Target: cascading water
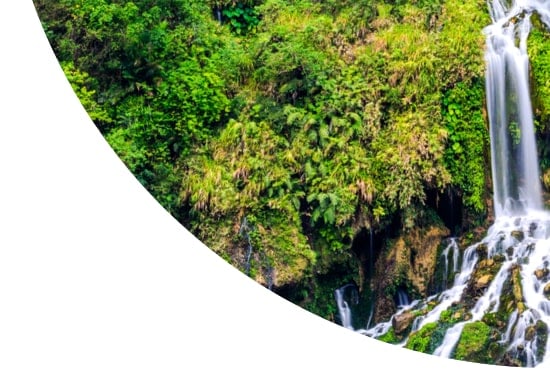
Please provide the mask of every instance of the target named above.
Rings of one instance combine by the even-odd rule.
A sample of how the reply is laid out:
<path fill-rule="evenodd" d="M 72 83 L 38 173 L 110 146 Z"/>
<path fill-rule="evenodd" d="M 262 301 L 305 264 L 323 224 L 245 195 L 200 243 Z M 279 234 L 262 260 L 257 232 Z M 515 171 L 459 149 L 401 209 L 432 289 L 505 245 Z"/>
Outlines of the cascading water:
<path fill-rule="evenodd" d="M 446 279 L 450 269 L 449 254 L 452 250 L 454 283 L 447 289 L 447 279 L 443 281 L 443 291 L 422 301 L 415 301 L 399 308 L 390 321 L 380 323 L 369 329 L 358 329 L 359 333 L 378 338 L 387 337 L 391 329 L 396 329 L 396 321 L 404 322 L 404 317 L 410 320 L 408 331 L 401 336 L 394 333 L 394 343 L 414 349 L 409 343 L 418 335 L 429 341 L 424 352 L 441 356 L 504 365 L 533 367 L 550 365 L 550 342 L 548 338 L 550 323 L 550 213 L 544 212 L 536 151 L 528 72 L 527 40 L 531 27 L 530 17 L 534 12 L 546 26 L 550 29 L 550 1 L 530 0 L 488 0 L 489 10 L 493 23 L 484 30 L 486 37 L 486 84 L 487 106 L 490 125 L 495 221 L 482 241 L 464 249 L 460 271 L 458 267 L 459 248 L 455 238 L 449 239 L 441 254 Z M 472 336 L 487 338 L 485 343 L 475 346 Z"/>
<path fill-rule="evenodd" d="M 460 253 L 458 245 L 456 238 L 453 237 L 446 240 L 447 244 L 443 250 L 441 254 L 441 258 L 443 262 L 443 270 L 441 284 L 441 290 L 444 290 L 448 288 L 448 282 L 451 276 L 455 277 L 454 276 L 457 271 L 458 273 L 459 261 L 459 253 Z M 448 259 L 452 256 L 452 260 Z M 453 263 L 450 266 L 450 261 Z"/>
<path fill-rule="evenodd" d="M 486 80 L 487 107 L 490 125 L 492 169 L 495 209 L 495 216 L 523 214 L 530 210 L 542 210 L 542 200 L 533 124 L 533 120 L 529 86 L 529 65 L 527 51 L 527 38 L 531 29 L 530 17 L 533 11 L 537 11 L 543 21 L 548 24 L 547 4 L 533 0 L 517 0 L 509 7 L 501 0 L 488 1 L 489 9 L 493 24 L 485 28 L 486 40 L 486 59 L 487 63 Z"/>
<path fill-rule="evenodd" d="M 335 298 L 337 305 L 340 321 L 342 326 L 349 329 L 354 329 L 352 323 L 352 314 L 350 304 L 358 304 L 358 295 L 357 286 L 351 283 L 343 286 L 335 290 Z"/>

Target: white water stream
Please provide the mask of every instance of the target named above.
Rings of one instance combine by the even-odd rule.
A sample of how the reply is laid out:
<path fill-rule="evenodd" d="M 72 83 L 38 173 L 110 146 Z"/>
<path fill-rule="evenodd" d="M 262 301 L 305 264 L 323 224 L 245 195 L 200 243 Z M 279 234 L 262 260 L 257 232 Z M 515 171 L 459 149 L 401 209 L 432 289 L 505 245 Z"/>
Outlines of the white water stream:
<path fill-rule="evenodd" d="M 487 107 L 490 125 L 492 169 L 495 209 L 495 216 L 524 214 L 532 210 L 542 210 L 542 200 L 529 85 L 529 64 L 527 52 L 527 40 L 531 27 L 530 17 L 534 11 L 538 13 L 542 21 L 548 25 L 549 5 L 547 1 L 525 0 L 517 0 L 512 2 L 500 0 L 488 0 L 489 11 L 493 23 L 484 30 L 486 37 L 486 85 Z"/>
<path fill-rule="evenodd" d="M 550 339 L 546 339 L 550 325 L 550 300 L 545 296 L 544 289 L 550 294 L 550 213 L 543 210 L 543 205 L 529 85 L 529 64 L 527 52 L 527 40 L 531 27 L 531 17 L 534 12 L 550 30 L 550 1 L 534 0 L 487 0 L 492 23 L 483 30 L 486 36 L 486 85 L 487 107 L 490 125 L 495 221 L 482 241 L 465 248 L 462 257 L 462 265 L 458 270 L 459 250 L 455 240 L 451 238 L 442 253 L 445 279 L 451 268 L 456 274 L 452 286 L 422 302 L 415 301 L 408 305 L 399 307 L 394 317 L 408 310 L 420 311 L 430 301 L 436 300 L 437 304 L 426 313 L 417 317 L 412 324 L 411 332 L 417 331 L 427 324 L 439 320 L 443 311 L 460 302 L 466 288 L 478 288 L 478 297 L 464 320 L 456 323 L 448 328 L 440 344 L 432 354 L 452 358 L 465 326 L 469 323 L 482 320 L 486 314 L 498 312 L 503 301 L 501 297 L 506 284 L 510 286 L 514 271 L 519 271 L 522 298 L 508 318 L 497 342 L 504 346 L 510 357 L 529 367 L 550 366 Z M 472 280 L 472 275 L 481 261 L 497 263 L 498 270 L 484 283 Z M 391 320 L 357 332 L 373 337 L 381 337 L 393 326 Z M 452 268 L 449 264 L 449 254 L 452 250 Z M 343 318 L 350 312 L 343 312 Z M 406 340 L 399 345 L 406 345 Z M 445 280 L 443 288 L 447 287 Z"/>

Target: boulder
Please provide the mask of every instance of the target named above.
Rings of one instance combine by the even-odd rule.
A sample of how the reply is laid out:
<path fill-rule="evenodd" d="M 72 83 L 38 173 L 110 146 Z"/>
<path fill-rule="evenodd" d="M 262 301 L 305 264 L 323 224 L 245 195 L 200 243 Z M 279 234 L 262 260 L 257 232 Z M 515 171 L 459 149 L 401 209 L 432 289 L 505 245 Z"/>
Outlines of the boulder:
<path fill-rule="evenodd" d="M 549 272 L 548 268 L 543 268 L 539 269 L 536 269 L 534 273 L 537 279 L 540 280 L 541 280 L 547 276 L 548 276 Z"/>
<path fill-rule="evenodd" d="M 523 231 L 519 230 L 515 230 L 511 232 L 511 236 L 516 239 L 516 240 L 521 242 L 524 238 L 524 234 Z"/>
<path fill-rule="evenodd" d="M 415 318 L 415 315 L 410 311 L 406 311 L 401 314 L 397 315 L 392 318 L 392 326 L 396 335 L 400 335 L 404 333 L 409 329 Z"/>
<path fill-rule="evenodd" d="M 493 277 L 493 276 L 489 274 L 486 274 L 476 279 L 475 284 L 475 288 L 477 289 L 481 289 L 487 287 L 490 283 Z"/>

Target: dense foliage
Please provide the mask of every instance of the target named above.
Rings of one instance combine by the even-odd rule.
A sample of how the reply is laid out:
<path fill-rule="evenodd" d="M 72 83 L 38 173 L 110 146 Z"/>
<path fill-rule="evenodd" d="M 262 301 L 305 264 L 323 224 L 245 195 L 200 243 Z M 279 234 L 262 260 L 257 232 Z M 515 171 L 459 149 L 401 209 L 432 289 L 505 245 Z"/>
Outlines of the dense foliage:
<path fill-rule="evenodd" d="M 465 217 L 458 225 L 487 216 L 489 199 L 488 154 L 489 141 L 484 112 L 484 69 L 482 28 L 489 23 L 485 1 L 433 0 L 402 1 L 230 0 L 138 0 L 130 1 L 104 0 L 34 0 L 44 28 L 68 78 L 99 129 L 135 176 L 172 214 L 217 253 L 260 282 L 329 319 L 335 311 L 329 297 L 319 299 L 315 291 L 329 291 L 361 270 L 351 253 L 354 237 L 364 229 L 377 234 L 393 234 L 436 223 L 447 210 L 440 200 L 445 192 L 463 206 Z M 546 120 L 550 105 L 544 100 L 548 71 L 535 75 L 540 87 L 540 120 Z M 547 63 L 547 47 L 541 42 L 535 52 L 545 56 L 538 63 Z M 336 278 L 325 277 L 339 270 Z"/>

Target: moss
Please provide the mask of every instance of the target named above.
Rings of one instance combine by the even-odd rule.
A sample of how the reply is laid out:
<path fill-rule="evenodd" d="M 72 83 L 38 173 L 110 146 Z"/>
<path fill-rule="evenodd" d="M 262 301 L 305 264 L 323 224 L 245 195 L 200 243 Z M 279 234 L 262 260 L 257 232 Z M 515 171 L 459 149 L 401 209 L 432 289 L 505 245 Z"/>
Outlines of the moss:
<path fill-rule="evenodd" d="M 545 352 L 546 345 L 548 337 L 548 325 L 541 320 L 538 320 L 535 325 L 537 343 L 537 347 L 536 356 L 539 363 L 543 359 Z"/>
<path fill-rule="evenodd" d="M 406 348 L 417 351 L 430 354 L 434 352 L 435 348 L 437 347 L 434 340 L 435 336 L 434 334 L 438 326 L 438 322 L 433 322 L 425 325 L 419 330 L 411 334 L 405 346 Z"/>
<path fill-rule="evenodd" d="M 515 301 L 517 305 L 518 311 L 520 314 L 526 309 L 525 305 L 523 301 L 523 295 L 521 283 L 521 278 L 520 269 L 517 265 L 512 268 L 511 278 L 512 282 L 512 286 L 513 296 Z"/>
<path fill-rule="evenodd" d="M 488 325 L 480 321 L 469 323 L 464 326 L 460 339 L 457 344 L 454 354 L 454 359 L 485 363 L 489 363 L 493 361 L 489 354 L 488 348 L 490 343 L 492 330 Z"/>
<path fill-rule="evenodd" d="M 448 308 L 448 309 L 442 312 L 441 312 L 439 320 L 442 322 L 450 322 L 452 314 L 452 312 L 451 308 Z"/>
<path fill-rule="evenodd" d="M 450 307 L 444 311 L 440 315 L 439 321 L 443 326 L 449 327 L 461 321 L 465 321 L 468 316 L 468 313 L 462 305 L 457 304 Z"/>
<path fill-rule="evenodd" d="M 402 340 L 395 334 L 393 327 L 392 327 L 383 335 L 376 338 L 379 340 L 387 343 L 391 343 L 393 344 L 398 343 Z"/>
<path fill-rule="evenodd" d="M 496 312 L 490 312 L 492 313 L 488 313 L 483 316 L 482 321 L 489 326 L 498 329 L 505 329 L 506 327 L 507 319 L 503 319 L 503 315 Z"/>

